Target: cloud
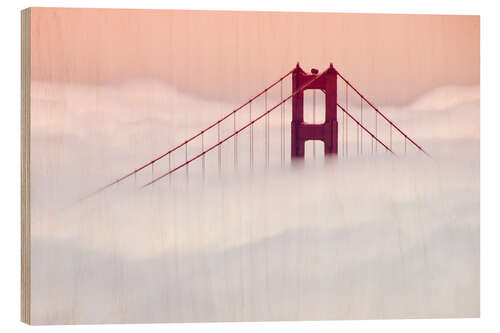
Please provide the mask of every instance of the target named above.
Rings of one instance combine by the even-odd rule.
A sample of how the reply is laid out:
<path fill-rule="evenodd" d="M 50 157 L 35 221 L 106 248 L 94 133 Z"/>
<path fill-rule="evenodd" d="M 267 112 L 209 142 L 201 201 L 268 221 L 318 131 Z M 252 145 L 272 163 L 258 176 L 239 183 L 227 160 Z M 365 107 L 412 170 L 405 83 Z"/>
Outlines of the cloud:
<path fill-rule="evenodd" d="M 250 171 L 245 133 L 238 138 L 241 149 L 236 173 L 233 168 L 233 143 L 223 146 L 222 177 L 218 176 L 217 151 L 207 156 L 205 175 L 201 172 L 201 160 L 190 165 L 188 182 L 184 171 L 150 188 L 138 191 L 137 187 L 168 168 L 168 160 L 85 202 L 76 203 L 76 198 L 118 176 L 216 119 L 228 106 L 182 94 L 156 81 L 94 87 L 34 83 L 32 228 L 33 321 L 43 323 L 137 322 L 294 319 L 345 319 L 479 316 L 479 101 L 476 89 L 442 88 L 405 107 L 383 107 L 383 111 L 422 142 L 433 158 L 411 152 L 394 159 L 386 154 L 355 156 L 329 161 L 309 155 L 304 165 L 280 165 L 279 155 L 266 170 L 262 159 L 263 145 L 256 147 L 256 167 Z M 279 134 L 279 117 L 271 119 L 272 128 Z M 199 141 L 189 146 L 191 155 L 201 148 Z M 174 110 L 181 105 L 189 105 L 182 114 Z M 184 150 L 173 161 L 184 161 Z M 271 146 L 276 155 L 280 146 Z M 380 128 L 381 137 L 387 134 Z"/>

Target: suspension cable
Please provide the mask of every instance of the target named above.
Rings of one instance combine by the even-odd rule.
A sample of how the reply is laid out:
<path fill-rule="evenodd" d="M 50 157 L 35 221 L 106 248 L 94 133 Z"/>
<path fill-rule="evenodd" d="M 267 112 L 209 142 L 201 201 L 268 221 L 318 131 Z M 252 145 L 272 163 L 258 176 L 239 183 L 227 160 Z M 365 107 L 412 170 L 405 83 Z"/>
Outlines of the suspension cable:
<path fill-rule="evenodd" d="M 392 153 L 394 155 L 396 155 L 392 150 L 381 141 L 364 126 L 360 124 L 358 120 L 357 120 L 344 108 L 340 105 L 338 103 L 338 107 L 340 107 L 345 114 L 350 118 L 359 126 L 370 135 L 388 151 Z"/>
<path fill-rule="evenodd" d="M 205 132 L 220 124 L 220 123 L 228 118 L 235 113 L 241 110 L 252 101 L 258 98 L 268 90 L 275 86 L 282 81 L 292 73 L 296 69 L 294 67 L 282 76 L 256 95 L 235 109 L 230 112 L 220 119 L 180 144 L 171 149 L 148 162 L 135 169 L 121 177 L 89 194 L 80 199 L 81 200 L 88 198 L 108 188 L 113 185 L 118 183 L 149 166 L 151 166 L 157 161 L 163 158 L 184 146 L 186 144 L 190 142 L 200 136 L 202 132 Z"/>
<path fill-rule="evenodd" d="M 315 77 L 300 88 L 295 91 L 290 95 L 281 101 L 269 110 L 262 114 L 251 122 L 241 127 L 240 129 L 236 130 L 225 138 L 208 148 L 204 151 L 195 156 L 168 172 L 161 175 L 149 182 L 142 186 L 143 188 L 151 185 L 168 175 L 185 166 L 222 144 L 228 140 L 234 137 L 236 139 L 237 134 L 249 127 L 262 118 L 277 108 L 282 105 L 291 98 L 301 92 L 322 76 L 322 75 L 328 71 L 326 70 Z"/>
<path fill-rule="evenodd" d="M 376 113 L 377 113 L 390 124 L 394 126 L 394 128 L 416 147 L 421 151 L 427 155 L 430 156 L 426 151 L 413 140 L 397 126 L 389 119 L 362 94 L 340 73 L 336 70 L 338 76 L 357 93 L 367 104 L 373 108 Z"/>

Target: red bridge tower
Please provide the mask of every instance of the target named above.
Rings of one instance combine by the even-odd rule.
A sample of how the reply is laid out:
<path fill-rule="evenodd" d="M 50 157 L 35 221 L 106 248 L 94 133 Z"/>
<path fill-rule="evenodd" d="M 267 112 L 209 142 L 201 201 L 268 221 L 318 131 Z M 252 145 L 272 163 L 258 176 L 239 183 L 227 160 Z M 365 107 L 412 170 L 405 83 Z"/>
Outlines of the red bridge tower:
<path fill-rule="evenodd" d="M 321 76 L 305 89 L 317 89 L 325 93 L 325 122 L 321 124 L 310 124 L 304 122 L 304 101 L 303 90 L 293 96 L 292 103 L 291 144 L 291 155 L 292 159 L 304 159 L 305 147 L 305 141 L 310 140 L 320 140 L 324 142 L 324 147 L 325 155 L 338 154 L 338 133 L 337 110 L 337 72 L 331 63 L 327 71 L 320 74 L 314 69 L 311 74 L 306 74 L 298 64 L 292 74 L 292 91 L 296 91 L 319 75 Z"/>

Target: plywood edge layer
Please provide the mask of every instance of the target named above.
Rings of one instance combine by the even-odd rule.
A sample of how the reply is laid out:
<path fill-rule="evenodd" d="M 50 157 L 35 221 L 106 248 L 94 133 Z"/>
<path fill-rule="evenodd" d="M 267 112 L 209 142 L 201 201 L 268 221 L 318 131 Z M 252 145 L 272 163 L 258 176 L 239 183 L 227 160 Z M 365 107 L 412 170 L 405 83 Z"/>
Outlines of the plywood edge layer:
<path fill-rule="evenodd" d="M 28 8 L 21 11 L 21 114 L 21 321 L 30 325 L 31 282 L 30 259 L 31 244 L 30 229 L 30 116 L 31 96 L 30 92 L 31 80 L 31 10 L 32 9 Z"/>

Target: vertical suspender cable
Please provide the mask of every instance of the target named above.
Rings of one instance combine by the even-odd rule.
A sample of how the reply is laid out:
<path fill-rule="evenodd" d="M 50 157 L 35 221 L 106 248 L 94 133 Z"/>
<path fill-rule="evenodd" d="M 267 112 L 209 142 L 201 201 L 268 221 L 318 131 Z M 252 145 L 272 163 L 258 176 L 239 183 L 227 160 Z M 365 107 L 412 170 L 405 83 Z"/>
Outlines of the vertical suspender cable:
<path fill-rule="evenodd" d="M 345 137 L 344 139 L 345 133 L 344 129 L 345 123 L 345 115 L 344 111 L 340 110 L 340 115 L 343 117 L 339 117 L 342 119 L 342 153 L 342 158 L 346 157 L 345 156 Z"/>
<path fill-rule="evenodd" d="M 342 117 L 342 156 L 345 157 L 345 114 L 342 110 L 341 112 Z"/>
<path fill-rule="evenodd" d="M 234 137 L 234 167 L 236 170 L 237 166 L 237 145 L 238 133 L 236 133 Z M 233 129 L 235 133 L 236 131 L 236 113 L 233 113 L 234 116 L 233 121 Z"/>
<path fill-rule="evenodd" d="M 282 103 L 280 107 L 281 111 L 281 118 L 280 131 L 281 129 L 280 136 L 281 134 L 280 142 L 281 166 L 283 167 L 284 162 L 283 158 L 284 154 L 284 144 L 283 140 L 284 136 L 283 131 L 284 133 L 283 116 L 284 111 L 283 108 L 283 104 L 285 103 Z M 280 102 L 283 101 L 283 81 L 280 81 Z"/>
<path fill-rule="evenodd" d="M 359 139 L 360 135 L 360 128 L 358 124 L 355 125 L 357 125 L 356 128 L 357 129 L 356 134 L 357 151 L 358 156 L 360 153 L 360 145 L 359 147 L 360 141 Z"/>
<path fill-rule="evenodd" d="M 285 165 L 286 144 L 286 107 L 286 103 L 285 101 L 282 105 L 283 109 L 283 158 L 283 165 Z"/>
<path fill-rule="evenodd" d="M 186 140 L 185 145 L 185 160 L 187 164 L 188 158 L 188 144 Z M 186 164 L 186 178 L 189 179 L 189 166 L 190 165 Z"/>
<path fill-rule="evenodd" d="M 390 123 L 390 148 L 392 151 L 392 123 Z"/>
<path fill-rule="evenodd" d="M 171 154 L 169 154 L 169 155 L 168 159 L 169 158 L 168 162 L 169 168 L 169 173 L 171 170 Z M 169 177 L 169 184 L 171 184 L 171 178 L 172 176 L 170 172 Z"/>
<path fill-rule="evenodd" d="M 313 124 L 316 124 L 316 89 L 313 89 Z M 317 142 L 313 141 L 313 158 L 316 159 L 316 143 Z"/>
<path fill-rule="evenodd" d="M 375 135 L 378 139 L 378 123 L 377 112 L 375 112 Z M 377 142 L 375 141 L 375 150 L 377 153 L 378 149 Z"/>
<path fill-rule="evenodd" d="M 266 117 L 265 122 L 266 120 L 265 127 L 265 152 L 266 156 L 265 157 L 266 167 L 269 167 L 269 114 L 270 113 L 266 114 Z M 265 95 L 265 112 L 267 112 L 267 90 L 266 88 Z"/>
<path fill-rule="evenodd" d="M 359 126 L 356 126 L 357 130 L 356 136 L 357 138 L 356 144 L 357 142 L 357 153 L 358 155 L 360 154 L 359 143 L 360 145 L 359 138 L 359 128 L 360 130 Z"/>
<path fill-rule="evenodd" d="M 346 159 L 348 155 L 348 117 L 346 117 L 346 148 Z M 348 86 L 346 82 L 346 109 L 348 112 Z"/>
<path fill-rule="evenodd" d="M 349 143 L 348 138 L 348 123 L 349 119 L 346 115 L 345 119 L 346 123 L 346 141 L 345 146 L 346 144 L 345 149 L 346 149 L 345 153 L 347 159 L 348 156 L 348 141 Z"/>
<path fill-rule="evenodd" d="M 346 119 L 347 117 L 344 111 L 343 114 L 343 151 L 344 159 L 346 156 L 346 139 L 347 141 L 346 132 Z"/>
<path fill-rule="evenodd" d="M 373 155 L 374 151 L 374 139 L 372 135 L 371 137 L 371 152 Z"/>
<path fill-rule="evenodd" d="M 341 141 L 341 146 L 342 156 L 344 156 L 344 113 L 341 109 L 340 114 L 341 112 L 341 126 L 342 130 Z"/>
<path fill-rule="evenodd" d="M 360 105 L 361 121 L 361 125 L 363 125 L 363 100 L 364 99 L 360 98 Z M 363 131 L 360 131 L 360 149 L 361 155 L 363 152 Z"/>
<path fill-rule="evenodd" d="M 338 153 L 340 157 L 342 153 L 342 138 L 343 137 L 339 136 L 339 132 L 338 131 L 337 136 L 340 137 L 340 146 L 337 147 Z M 337 105 L 336 109 L 337 115 L 337 124 L 338 128 L 341 126 L 339 126 L 341 122 L 341 117 L 339 117 L 339 109 Z"/>
<path fill-rule="evenodd" d="M 221 173 L 221 145 L 218 145 L 218 168 L 219 176 Z M 218 138 L 217 142 L 219 143 L 220 141 L 220 120 L 217 124 Z"/>
<path fill-rule="evenodd" d="M 252 116 L 252 112 L 251 101 L 249 104 L 249 113 L 250 131 L 250 168 L 252 168 L 253 164 L 253 129 Z"/>
<path fill-rule="evenodd" d="M 202 158 L 202 173 L 203 179 L 205 176 L 205 154 L 203 154 Z M 204 151 L 204 134 L 202 131 L 201 140 L 201 152 L 203 153 Z"/>
<path fill-rule="evenodd" d="M 340 124 L 340 130 L 339 134 L 340 140 L 340 144 L 339 151 L 340 149 L 340 154 L 343 158 L 343 125 L 343 118 L 344 114 L 342 110 L 338 111 L 340 114 L 340 117 L 338 117 Z M 338 110 L 338 108 L 336 109 Z"/>

